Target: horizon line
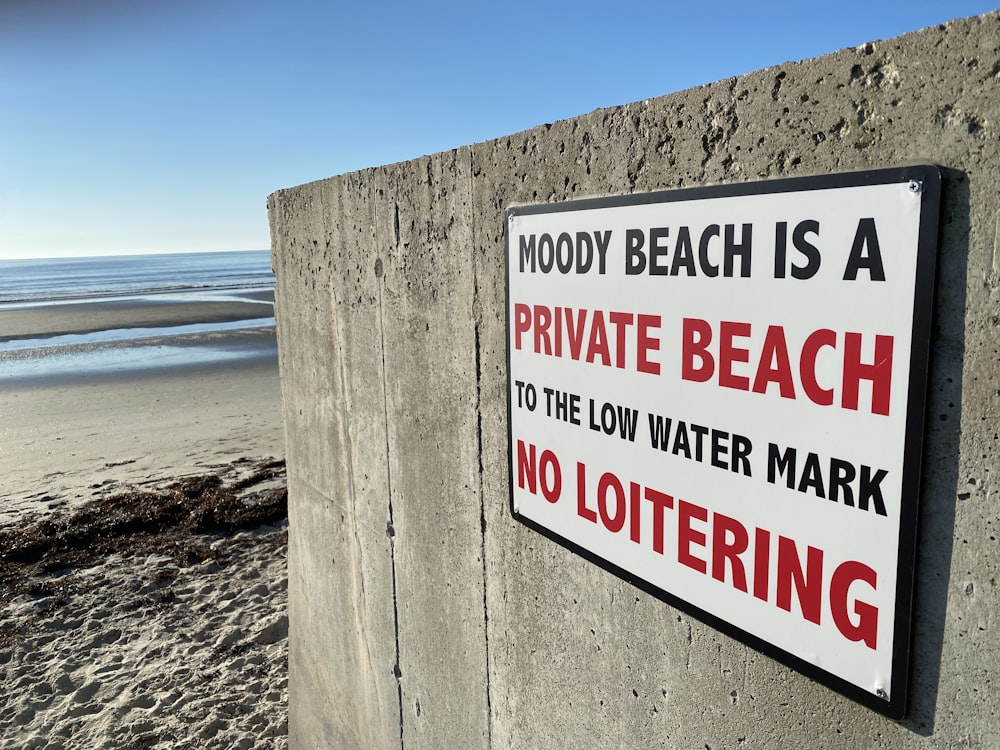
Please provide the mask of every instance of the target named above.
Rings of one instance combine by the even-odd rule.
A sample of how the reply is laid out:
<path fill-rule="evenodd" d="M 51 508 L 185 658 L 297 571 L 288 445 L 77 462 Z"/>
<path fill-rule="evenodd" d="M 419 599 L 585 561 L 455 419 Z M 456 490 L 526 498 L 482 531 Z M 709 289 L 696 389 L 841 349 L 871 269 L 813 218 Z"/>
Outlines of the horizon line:
<path fill-rule="evenodd" d="M 270 252 L 270 247 L 263 248 L 212 250 L 164 250 L 107 252 L 99 253 L 84 252 L 49 255 L 6 255 L 0 250 L 0 262 L 7 261 L 34 261 L 63 260 L 93 258 L 139 257 L 173 255 L 216 254 L 248 252 Z"/>

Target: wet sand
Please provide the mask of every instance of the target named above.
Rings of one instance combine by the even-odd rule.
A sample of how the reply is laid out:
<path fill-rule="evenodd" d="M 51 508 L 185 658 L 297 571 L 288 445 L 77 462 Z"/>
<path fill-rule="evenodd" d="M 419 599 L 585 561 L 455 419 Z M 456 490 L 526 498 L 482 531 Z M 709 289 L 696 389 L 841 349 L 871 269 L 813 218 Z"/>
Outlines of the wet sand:
<path fill-rule="evenodd" d="M 0 568 L 0 681 L 0 748 L 284 747 L 287 743 L 285 521 L 271 517 L 248 528 L 190 524 L 153 532 L 149 508 L 181 487 L 231 488 L 243 503 L 283 489 L 283 474 L 248 482 L 260 466 L 281 464 L 284 454 L 277 364 L 273 357 L 273 328 L 253 333 L 217 334 L 215 339 L 240 339 L 260 355 L 236 362 L 102 373 L 64 372 L 41 378 L 3 380 L 0 360 Z M 39 337 L 47 332 L 203 322 L 206 316 L 268 316 L 270 307 L 244 302 L 150 304 L 122 300 L 96 306 L 81 316 L 77 305 L 22 310 L 16 321 L 0 315 L 0 336 Z M 122 527 L 139 533 L 108 546 L 95 542 L 80 545 L 88 554 L 71 560 L 53 558 L 52 545 L 19 546 L 29 528 L 37 535 L 87 539 L 80 521 L 117 514 L 134 514 Z M 189 347 L 208 344 L 209 335 L 188 337 Z M 207 510 L 191 508 L 188 513 L 202 519 Z"/>
<path fill-rule="evenodd" d="M 270 316 L 272 311 L 273 293 L 268 290 L 226 295 L 217 292 L 196 301 L 177 294 L 149 295 L 137 298 L 126 298 L 35 306 L 17 306 L 0 310 L 0 342 L 5 341 L 70 334 L 79 334 L 111 329 L 172 326 L 201 323 L 228 322 Z"/>

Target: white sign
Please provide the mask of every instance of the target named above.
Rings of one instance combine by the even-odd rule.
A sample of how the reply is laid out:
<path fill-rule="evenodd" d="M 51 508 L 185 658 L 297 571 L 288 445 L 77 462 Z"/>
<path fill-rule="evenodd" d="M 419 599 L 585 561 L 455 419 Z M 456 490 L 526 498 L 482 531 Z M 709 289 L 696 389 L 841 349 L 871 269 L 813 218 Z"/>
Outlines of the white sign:
<path fill-rule="evenodd" d="M 904 715 L 917 502 L 940 179 L 935 167 L 907 168 L 511 208 L 507 213 L 509 412 L 512 513 L 521 521 L 672 604 L 885 714 Z"/>

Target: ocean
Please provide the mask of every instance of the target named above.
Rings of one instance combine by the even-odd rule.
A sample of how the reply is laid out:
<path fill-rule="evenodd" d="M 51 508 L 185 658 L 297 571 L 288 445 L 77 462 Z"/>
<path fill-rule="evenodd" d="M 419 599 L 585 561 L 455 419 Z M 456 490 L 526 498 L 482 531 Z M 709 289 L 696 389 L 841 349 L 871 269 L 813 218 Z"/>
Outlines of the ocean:
<path fill-rule="evenodd" d="M 264 251 L 225 252 L 16 260 L 0 260 L 0 305 L 92 299 L 171 292 L 209 292 L 273 287 L 274 281 L 270 266 L 270 252 Z"/>
<path fill-rule="evenodd" d="M 227 252 L 0 261 L 0 384 L 14 384 L 26 380 L 56 377 L 82 377 L 105 374 L 127 375 L 193 365 L 222 364 L 267 359 L 276 361 L 273 309 L 274 280 L 268 251 Z"/>

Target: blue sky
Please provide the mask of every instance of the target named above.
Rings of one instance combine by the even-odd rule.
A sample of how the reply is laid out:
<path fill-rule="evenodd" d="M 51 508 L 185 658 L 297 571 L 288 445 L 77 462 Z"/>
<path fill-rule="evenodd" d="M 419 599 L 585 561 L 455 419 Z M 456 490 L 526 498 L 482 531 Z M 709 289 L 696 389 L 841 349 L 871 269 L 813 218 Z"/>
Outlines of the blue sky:
<path fill-rule="evenodd" d="M 266 196 L 276 189 L 494 138 L 612 105 L 658 96 L 769 66 L 824 54 L 995 8 L 975 0 L 842 0 L 836 3 L 773 2 L 562 2 L 363 2 L 355 4 L 297 0 L 0 0 L 0 258 L 268 248 Z"/>

